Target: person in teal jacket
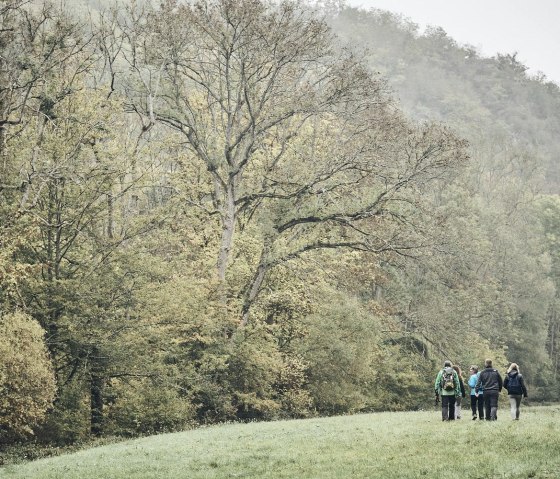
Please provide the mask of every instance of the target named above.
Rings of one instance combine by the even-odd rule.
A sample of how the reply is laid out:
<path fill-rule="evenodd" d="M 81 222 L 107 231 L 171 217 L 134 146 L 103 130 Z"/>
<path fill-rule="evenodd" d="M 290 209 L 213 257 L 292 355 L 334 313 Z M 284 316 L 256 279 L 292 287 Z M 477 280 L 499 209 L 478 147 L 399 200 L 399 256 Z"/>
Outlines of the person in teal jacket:
<path fill-rule="evenodd" d="M 455 406 L 456 398 L 461 396 L 460 382 L 456 371 L 452 368 L 452 361 L 446 360 L 442 369 L 439 371 L 434 384 L 435 390 L 436 398 L 441 398 L 442 414 L 442 421 L 448 421 L 455 420 Z"/>
<path fill-rule="evenodd" d="M 468 383 L 470 390 L 470 395 L 472 415 L 472 420 L 477 420 L 477 410 L 479 420 L 484 420 L 484 409 L 483 394 L 483 390 L 480 390 L 477 396 L 475 390 L 479 375 L 477 366 L 474 365 L 470 367 L 470 375 Z"/>

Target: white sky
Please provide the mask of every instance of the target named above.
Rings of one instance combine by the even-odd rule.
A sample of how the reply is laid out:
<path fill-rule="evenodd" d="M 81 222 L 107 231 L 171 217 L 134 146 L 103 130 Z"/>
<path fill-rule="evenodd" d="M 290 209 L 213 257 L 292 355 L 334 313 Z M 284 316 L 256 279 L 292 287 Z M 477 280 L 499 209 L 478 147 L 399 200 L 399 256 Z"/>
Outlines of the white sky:
<path fill-rule="evenodd" d="M 420 25 L 421 30 L 427 25 L 441 26 L 448 34 L 460 44 L 468 44 L 477 48 L 482 56 L 492 56 L 498 53 L 507 54 L 519 53 L 516 58 L 528 67 L 530 75 L 542 71 L 548 79 L 560 84 L 560 0 L 345 0 L 348 5 L 368 9 L 372 7 L 403 14 L 407 18 Z"/>

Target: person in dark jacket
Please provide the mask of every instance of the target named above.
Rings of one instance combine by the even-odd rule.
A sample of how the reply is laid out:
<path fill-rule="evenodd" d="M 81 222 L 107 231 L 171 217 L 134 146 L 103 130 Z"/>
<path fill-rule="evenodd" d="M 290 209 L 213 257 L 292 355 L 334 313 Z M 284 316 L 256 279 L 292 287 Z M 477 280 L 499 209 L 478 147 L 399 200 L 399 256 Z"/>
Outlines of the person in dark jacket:
<path fill-rule="evenodd" d="M 483 390 L 485 413 L 485 420 L 497 420 L 498 400 L 503 385 L 503 381 L 500 374 L 492 365 L 492 359 L 486 359 L 485 364 L 485 369 L 481 371 L 475 388 L 475 394 L 479 394 Z"/>
<path fill-rule="evenodd" d="M 523 397 L 527 398 L 527 390 L 524 381 L 523 376 L 520 374 L 518 365 L 516 363 L 512 363 L 509 367 L 506 374 L 503 387 L 507 390 L 510 403 L 510 409 L 512 420 L 519 420 L 521 399 Z"/>
<path fill-rule="evenodd" d="M 456 372 L 458 377 L 461 394 L 460 396 L 456 397 L 455 408 L 455 419 L 461 419 L 461 409 L 462 399 L 466 396 L 463 377 L 462 376 L 462 372 L 460 367 L 456 365 L 451 366 Z"/>

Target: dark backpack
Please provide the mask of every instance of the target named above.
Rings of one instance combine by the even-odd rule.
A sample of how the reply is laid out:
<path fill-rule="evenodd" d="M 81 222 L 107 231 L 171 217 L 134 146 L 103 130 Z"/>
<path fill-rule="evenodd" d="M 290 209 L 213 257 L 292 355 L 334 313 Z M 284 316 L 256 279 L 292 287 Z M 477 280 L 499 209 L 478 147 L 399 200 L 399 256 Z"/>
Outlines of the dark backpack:
<path fill-rule="evenodd" d="M 522 394 L 522 390 L 521 385 L 519 378 L 519 373 L 512 375 L 509 376 L 507 389 L 509 394 L 513 394 L 515 395 Z"/>
<path fill-rule="evenodd" d="M 441 385 L 442 390 L 450 391 L 455 389 L 454 371 L 452 367 L 447 367 L 442 370 Z"/>

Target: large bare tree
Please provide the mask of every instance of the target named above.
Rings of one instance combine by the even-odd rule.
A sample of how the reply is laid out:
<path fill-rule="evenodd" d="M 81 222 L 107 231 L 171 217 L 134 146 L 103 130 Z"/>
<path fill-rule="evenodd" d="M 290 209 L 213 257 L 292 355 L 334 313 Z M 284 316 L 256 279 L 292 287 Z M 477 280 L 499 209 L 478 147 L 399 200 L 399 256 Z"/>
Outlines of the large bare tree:
<path fill-rule="evenodd" d="M 426 232 L 413 219 L 420 210 L 419 196 L 431 181 L 441 180 L 464 159 L 463 144 L 444 128 L 434 125 L 417 128 L 408 124 L 397 110 L 382 79 L 370 75 L 355 56 L 339 46 L 326 24 L 300 2 L 268 2 L 260 0 L 220 0 L 189 3 L 167 1 L 158 11 L 135 11 L 120 28 L 128 43 L 122 49 L 130 74 L 124 83 L 133 109 L 144 119 L 145 129 L 159 122 L 182 134 L 187 157 L 204 165 L 212 179 L 211 207 L 199 198 L 198 206 L 219 216 L 221 231 L 216 263 L 218 279 L 226 282 L 237 229 L 251 222 L 260 224 L 262 239 L 260 258 L 255 261 L 253 276 L 240 288 L 243 299 L 241 326 L 247 324 L 249 311 L 271 267 L 317 249 L 346 247 L 378 253 L 390 251 L 403 253 L 426 245 Z"/>

